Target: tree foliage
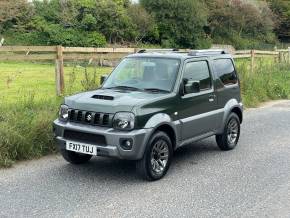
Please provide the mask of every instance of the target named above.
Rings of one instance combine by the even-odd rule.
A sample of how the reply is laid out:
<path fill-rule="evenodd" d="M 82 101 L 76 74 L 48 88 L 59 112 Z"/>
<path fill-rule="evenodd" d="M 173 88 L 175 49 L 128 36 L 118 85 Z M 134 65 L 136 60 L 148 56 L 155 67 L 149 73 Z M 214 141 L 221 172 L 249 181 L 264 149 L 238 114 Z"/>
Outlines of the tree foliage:
<path fill-rule="evenodd" d="M 232 1 L 224 0 L 206 0 L 210 12 L 209 19 L 209 25 L 211 30 L 211 34 L 214 39 L 220 43 L 225 43 L 227 41 L 235 45 L 240 48 L 249 47 L 256 47 L 255 42 L 257 41 L 265 43 L 271 43 L 276 39 L 272 33 L 274 26 L 274 15 L 265 2 L 249 0 L 230 0 Z"/>
<path fill-rule="evenodd" d="M 126 13 L 124 5 L 126 5 L 128 1 L 105 0 L 107 1 L 99 0 L 68 0 L 64 1 L 55 0 L 40 2 L 35 3 L 37 15 L 43 17 L 46 22 L 60 25 L 64 28 L 73 28 L 77 30 L 102 33 L 110 43 L 122 42 L 133 38 L 131 35 L 131 30 L 133 25 L 129 17 Z"/>
<path fill-rule="evenodd" d="M 158 38 L 158 29 L 154 19 L 141 5 L 137 4 L 132 4 L 128 9 L 128 14 L 134 23 L 136 32 L 135 34 L 135 38 L 134 42 L 137 44 L 143 40 L 145 38 L 150 41 L 150 37 L 155 38 Z M 156 40 L 152 39 L 153 43 Z"/>
<path fill-rule="evenodd" d="M 139 45 L 140 43 L 155 44 L 165 47 L 188 48 L 208 48 L 212 42 L 230 44 L 238 48 L 252 48 L 275 43 L 277 38 L 285 41 L 290 40 L 290 2 L 286 0 L 180 0 L 140 0 L 139 4 L 134 4 L 129 0 L 34 0 L 32 4 L 25 0 L 0 0 L 0 34 L 4 34 L 6 44 L 49 45 L 61 44 L 67 46 L 104 46 L 108 43 L 113 44 L 130 44 Z"/>
<path fill-rule="evenodd" d="M 277 20 L 277 24 L 275 30 L 279 39 L 290 42 L 290 1 L 288 0 L 269 0 L 270 7 L 276 16 Z"/>
<path fill-rule="evenodd" d="M 25 0 L 0 0 L 0 33 L 5 28 L 15 28 L 16 23 L 17 24 L 21 24 L 28 21 L 28 20 L 31 16 L 33 11 L 33 9 L 29 3 Z"/>
<path fill-rule="evenodd" d="M 207 10 L 205 6 L 202 1 L 196 0 L 181 0 L 177 1 L 173 0 L 161 0 L 157 1 L 153 0 L 141 0 L 141 4 L 153 15 L 157 23 L 159 31 L 159 43 L 165 46 L 178 47 L 203 47 L 208 45 L 208 41 L 205 33 L 203 28 L 207 25 Z"/>

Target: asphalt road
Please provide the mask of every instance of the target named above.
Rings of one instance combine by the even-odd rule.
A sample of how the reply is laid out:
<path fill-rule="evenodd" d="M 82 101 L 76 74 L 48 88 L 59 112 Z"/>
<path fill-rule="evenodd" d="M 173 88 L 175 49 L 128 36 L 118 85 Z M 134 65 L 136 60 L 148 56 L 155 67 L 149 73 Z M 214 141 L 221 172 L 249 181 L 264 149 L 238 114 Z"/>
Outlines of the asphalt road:
<path fill-rule="evenodd" d="M 0 170 L 0 217 L 290 217 L 290 101 L 283 101 L 257 109 L 246 110 L 239 146 L 234 151 L 223 152 L 218 149 L 213 138 L 208 139 L 183 148 L 176 152 L 173 163 L 166 177 L 160 181 L 154 182 L 145 182 L 136 177 L 134 164 L 130 162 L 100 158 L 96 158 L 86 165 L 78 166 L 69 165 L 59 156 L 46 157 L 39 160 L 20 163 L 10 170 Z"/>

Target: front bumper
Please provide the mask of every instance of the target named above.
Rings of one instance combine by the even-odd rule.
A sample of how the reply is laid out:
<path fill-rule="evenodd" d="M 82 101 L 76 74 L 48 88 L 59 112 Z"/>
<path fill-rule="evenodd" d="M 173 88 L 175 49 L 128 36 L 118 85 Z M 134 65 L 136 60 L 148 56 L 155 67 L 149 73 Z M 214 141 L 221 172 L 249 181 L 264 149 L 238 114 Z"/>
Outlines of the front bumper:
<path fill-rule="evenodd" d="M 76 131 L 82 133 L 86 133 L 102 135 L 106 138 L 106 146 L 101 146 L 97 144 L 92 144 L 97 146 L 98 156 L 105 156 L 131 160 L 137 160 L 142 158 L 148 141 L 154 129 L 142 129 L 134 130 L 127 132 L 123 131 L 119 131 L 112 128 L 85 125 L 83 124 L 74 123 L 66 122 L 68 123 L 62 122 L 57 119 L 54 121 L 53 126 L 55 137 L 60 149 L 65 149 L 66 145 L 66 138 L 64 138 L 64 134 L 65 130 L 71 130 Z M 129 138 L 133 143 L 132 150 L 126 150 L 121 147 L 120 140 Z"/>

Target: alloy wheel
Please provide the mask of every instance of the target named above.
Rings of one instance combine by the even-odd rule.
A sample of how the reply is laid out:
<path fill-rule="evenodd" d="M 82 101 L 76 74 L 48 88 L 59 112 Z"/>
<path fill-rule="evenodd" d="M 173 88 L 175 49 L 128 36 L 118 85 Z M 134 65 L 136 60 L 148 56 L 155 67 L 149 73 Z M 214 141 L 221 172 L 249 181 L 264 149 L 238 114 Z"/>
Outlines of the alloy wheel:
<path fill-rule="evenodd" d="M 151 166 L 154 173 L 158 174 L 162 174 L 166 167 L 168 162 L 169 154 L 169 150 L 167 142 L 161 139 L 160 139 L 153 145 L 151 153 Z"/>

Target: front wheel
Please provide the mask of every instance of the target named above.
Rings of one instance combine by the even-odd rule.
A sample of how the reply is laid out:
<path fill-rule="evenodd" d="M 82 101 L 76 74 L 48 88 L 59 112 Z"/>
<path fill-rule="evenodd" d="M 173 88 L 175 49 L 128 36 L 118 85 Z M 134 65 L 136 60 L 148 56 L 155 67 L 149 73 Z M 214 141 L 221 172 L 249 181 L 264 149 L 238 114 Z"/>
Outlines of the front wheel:
<path fill-rule="evenodd" d="M 172 147 L 172 143 L 170 139 L 166 133 L 159 131 L 152 136 L 147 145 L 144 155 L 142 159 L 138 161 L 136 165 L 138 173 L 145 179 L 150 181 L 157 180 L 161 179 L 167 172 L 171 163 L 172 155 L 173 152 Z"/>
<path fill-rule="evenodd" d="M 87 162 L 93 157 L 90 155 L 77 153 L 75 152 L 62 149 L 61 148 L 60 152 L 65 160 L 69 162 L 69 163 L 76 164 L 82 164 Z"/>
<path fill-rule="evenodd" d="M 240 134 L 240 120 L 238 116 L 234 113 L 231 113 L 228 118 L 223 133 L 219 135 L 216 135 L 216 141 L 220 149 L 225 151 L 234 149 L 236 146 L 238 142 Z"/>

